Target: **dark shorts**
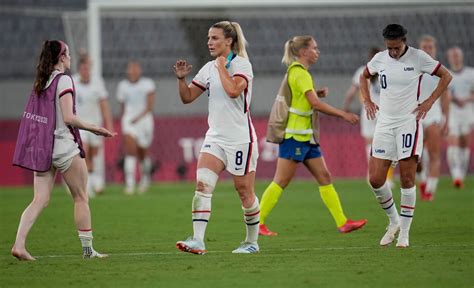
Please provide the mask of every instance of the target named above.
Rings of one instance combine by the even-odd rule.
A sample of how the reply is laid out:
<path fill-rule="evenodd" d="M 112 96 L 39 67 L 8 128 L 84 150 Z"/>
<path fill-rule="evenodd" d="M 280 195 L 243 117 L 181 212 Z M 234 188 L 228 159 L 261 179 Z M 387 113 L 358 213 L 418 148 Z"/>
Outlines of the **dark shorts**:
<path fill-rule="evenodd" d="M 300 142 L 293 139 L 295 138 L 290 138 L 284 140 L 279 146 L 279 158 L 290 159 L 298 162 L 302 162 L 308 159 L 317 158 L 321 157 L 322 155 L 319 144 L 312 144 L 308 141 L 309 142 Z"/>

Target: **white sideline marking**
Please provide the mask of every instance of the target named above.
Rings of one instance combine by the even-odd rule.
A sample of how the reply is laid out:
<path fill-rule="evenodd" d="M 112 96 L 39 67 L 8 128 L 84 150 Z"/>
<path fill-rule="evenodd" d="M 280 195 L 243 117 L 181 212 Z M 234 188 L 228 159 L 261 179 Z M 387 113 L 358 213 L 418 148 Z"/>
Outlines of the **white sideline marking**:
<path fill-rule="evenodd" d="M 280 251 L 291 252 L 317 251 L 326 250 L 355 250 L 378 249 L 387 249 L 390 247 L 364 246 L 355 246 L 353 247 L 322 247 L 300 248 L 289 248 L 269 250 L 264 250 L 263 253 L 268 252 Z M 111 256 L 139 256 L 162 255 L 176 255 L 183 254 L 183 252 L 143 252 L 121 253 L 105 253 Z M 409 247 L 411 248 L 436 248 L 463 247 L 474 247 L 474 242 L 469 244 L 440 245 L 415 245 Z M 81 256 L 78 254 L 67 254 L 63 255 L 49 255 L 33 256 L 39 258 L 58 258 L 77 257 Z M 227 253 L 231 254 L 231 251 L 209 251 L 205 254 L 216 254 Z M 268 254 L 266 256 L 281 256 L 283 255 Z"/>

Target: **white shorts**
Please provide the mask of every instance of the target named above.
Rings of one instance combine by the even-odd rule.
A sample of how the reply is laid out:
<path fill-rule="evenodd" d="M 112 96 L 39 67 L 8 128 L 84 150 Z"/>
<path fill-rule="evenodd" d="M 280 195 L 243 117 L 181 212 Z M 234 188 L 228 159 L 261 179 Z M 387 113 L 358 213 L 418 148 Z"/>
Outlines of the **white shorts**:
<path fill-rule="evenodd" d="M 54 143 L 52 159 L 52 165 L 62 173 L 68 170 L 71 164 L 73 159 L 76 155 L 80 153 L 78 145 L 74 140 L 72 134 L 62 133 L 57 134 L 55 131 L 55 136 Z"/>
<path fill-rule="evenodd" d="M 99 136 L 91 132 L 84 130 L 80 130 L 80 134 L 82 142 L 83 143 L 89 146 L 95 147 L 99 147 L 102 146 L 103 141 L 103 137 L 101 136 Z"/>
<path fill-rule="evenodd" d="M 153 138 L 154 124 L 152 115 L 148 114 L 142 118 L 136 123 L 132 124 L 130 118 L 123 117 L 121 123 L 122 133 L 128 135 L 132 137 L 136 140 L 137 144 L 140 148 L 147 148 L 151 145 Z"/>
<path fill-rule="evenodd" d="M 372 139 L 374 135 L 376 124 L 376 118 L 370 121 L 367 117 L 365 109 L 364 108 L 361 112 L 360 119 L 360 126 L 361 130 L 360 130 L 362 137 Z"/>
<path fill-rule="evenodd" d="M 208 153 L 216 157 L 221 160 L 224 164 L 228 172 L 233 175 L 240 176 L 246 175 L 248 173 L 256 170 L 257 164 L 257 160 L 259 155 L 258 150 L 258 146 L 257 142 L 235 145 L 225 145 L 212 142 L 204 140 L 200 153 Z"/>
<path fill-rule="evenodd" d="M 465 109 L 458 109 L 458 111 L 454 111 L 450 112 L 449 124 L 449 135 L 458 137 L 462 135 L 468 135 L 471 133 L 472 125 L 472 115 L 470 115 L 469 110 Z M 450 110 L 454 110 L 456 109 L 452 109 Z"/>
<path fill-rule="evenodd" d="M 376 158 L 396 161 L 411 157 L 412 156 L 421 156 L 423 148 L 423 128 L 421 123 L 415 120 L 406 123 L 401 126 L 393 128 L 385 127 L 378 122 L 376 127 L 372 144 L 371 155 Z"/>

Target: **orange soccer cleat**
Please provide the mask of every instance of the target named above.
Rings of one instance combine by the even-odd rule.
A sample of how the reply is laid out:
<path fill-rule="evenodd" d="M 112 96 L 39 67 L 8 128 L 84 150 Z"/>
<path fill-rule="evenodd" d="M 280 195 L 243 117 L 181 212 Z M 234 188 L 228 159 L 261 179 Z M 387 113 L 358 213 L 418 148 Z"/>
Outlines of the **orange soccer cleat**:
<path fill-rule="evenodd" d="M 464 188 L 464 185 L 463 180 L 462 180 L 458 178 L 453 180 L 453 184 L 456 188 L 460 189 Z"/>
<path fill-rule="evenodd" d="M 264 224 L 259 224 L 259 234 L 265 236 L 276 236 L 279 234 L 276 232 L 270 231 L 266 225 Z"/>
<path fill-rule="evenodd" d="M 353 221 L 355 220 L 348 219 L 345 224 L 340 227 L 338 227 L 339 232 L 344 233 L 349 233 L 353 231 L 357 230 L 361 228 L 367 223 L 367 219 L 357 220 Z"/>

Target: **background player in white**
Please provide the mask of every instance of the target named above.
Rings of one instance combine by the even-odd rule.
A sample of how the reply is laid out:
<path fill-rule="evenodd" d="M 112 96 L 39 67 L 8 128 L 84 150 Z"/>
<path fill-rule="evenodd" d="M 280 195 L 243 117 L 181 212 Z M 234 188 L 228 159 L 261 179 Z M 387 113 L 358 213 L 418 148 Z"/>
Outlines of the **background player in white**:
<path fill-rule="evenodd" d="M 365 108 L 362 106 L 360 118 L 361 134 L 365 141 L 367 157 L 369 160 L 371 149 L 372 141 L 375 129 L 376 119 L 368 119 L 366 116 Z M 351 104 L 360 89 L 360 76 L 365 69 L 365 64 L 357 69 L 353 76 L 351 87 L 347 90 L 343 105 L 344 111 L 349 112 Z M 378 74 L 371 76 L 370 83 L 370 93 L 372 101 L 377 105 L 379 105 L 380 97 L 380 83 L 378 80 Z M 393 177 L 394 167 L 390 166 L 387 177 L 387 181 L 391 187 L 393 184 Z M 381 50 L 377 47 L 372 47 L 369 51 L 368 60 L 372 59 L 374 55 Z"/>
<path fill-rule="evenodd" d="M 83 249 L 83 258 L 100 258 L 108 256 L 96 252 L 92 246 L 92 231 L 91 216 L 86 189 L 87 181 L 87 170 L 80 144 L 80 136 L 73 133 L 75 128 L 87 130 L 102 136 L 109 137 L 115 136 L 115 134 L 102 127 L 97 126 L 84 121 L 74 114 L 74 87 L 73 80 L 63 72 L 70 69 L 71 59 L 68 46 L 64 42 L 55 40 L 48 40 L 44 42 L 37 66 L 37 71 L 34 87 L 35 94 L 31 97 L 46 97 L 45 93 L 54 93 L 55 99 L 55 129 L 50 133 L 54 133 L 54 141 L 52 155 L 52 163 L 50 169 L 45 172 L 34 172 L 34 198 L 22 214 L 15 241 L 11 251 L 12 255 L 20 260 L 36 260 L 26 249 L 26 239 L 32 227 L 49 201 L 58 169 L 60 171 L 71 193 L 74 203 L 74 220 Z M 52 86 L 56 77 L 60 77 L 57 82 L 56 87 Z M 29 149 L 24 146 L 19 147 L 17 143 L 16 149 Z"/>
<path fill-rule="evenodd" d="M 470 142 L 474 117 L 474 67 L 465 67 L 463 53 L 459 47 L 451 47 L 447 52 L 447 56 L 453 78 L 448 90 L 448 94 L 451 100 L 450 109 L 450 118 L 447 157 L 454 186 L 460 188 L 464 187 L 463 180 L 468 170 L 470 157 Z"/>
<path fill-rule="evenodd" d="M 361 74 L 360 81 L 361 92 L 368 118 L 373 119 L 379 108 L 377 121 L 372 148 L 372 153 L 369 163 L 369 181 L 379 203 L 386 213 L 390 221 L 387 231 L 381 240 L 380 245 L 388 245 L 392 243 L 397 232 L 400 231 L 396 247 L 409 247 L 409 231 L 413 217 L 416 200 L 416 192 L 415 179 L 417 163 L 423 147 L 423 131 L 419 120 L 425 117 L 431 107 L 448 85 L 451 79 L 451 75 L 439 62 L 434 60 L 423 51 L 410 47 L 406 43 L 407 30 L 399 24 L 389 24 L 383 31 L 384 42 L 387 49 L 375 55 L 369 62 L 365 71 Z M 398 161 L 400 168 L 401 195 L 400 218 L 392 196 L 392 191 L 386 183 L 387 171 L 393 161 Z M 428 99 L 419 104 L 419 83 L 424 72 L 441 78 L 436 88 Z M 380 107 L 371 100 L 368 83 L 368 79 L 378 72 L 381 86 Z"/>
<path fill-rule="evenodd" d="M 104 125 L 109 131 L 113 131 L 113 124 L 108 102 L 108 94 L 101 78 L 93 77 L 90 75 L 91 61 L 87 54 L 82 54 L 79 60 L 78 73 L 72 76 L 75 84 L 76 92 L 77 115 L 82 118 L 98 126 Z M 81 130 L 81 137 L 86 155 L 86 162 L 89 174 L 88 189 L 89 197 L 94 197 L 96 192 L 98 193 L 102 192 L 105 184 L 104 165 L 103 142 L 102 137 L 88 131 Z"/>
<path fill-rule="evenodd" d="M 117 93 L 117 98 L 121 105 L 121 126 L 123 137 L 125 153 L 124 166 L 125 181 L 126 183 L 125 193 L 130 195 L 135 192 L 135 182 L 137 162 L 137 157 L 141 165 L 141 175 L 139 187 L 139 193 L 144 193 L 148 189 L 151 180 L 152 162 L 148 154 L 148 149 L 152 143 L 154 127 L 153 108 L 155 97 L 155 85 L 152 79 L 142 77 L 142 70 L 140 64 L 135 61 L 129 61 L 127 69 L 127 79 L 121 81 L 118 86 Z"/>
<path fill-rule="evenodd" d="M 259 251 L 259 247 L 257 243 L 260 214 L 259 202 L 254 192 L 255 173 L 258 155 L 258 143 L 249 110 L 252 94 L 253 72 L 246 51 L 246 41 L 239 24 L 235 22 L 223 21 L 212 25 L 208 32 L 208 48 L 211 55 L 215 60 L 210 61 L 202 67 L 191 83 L 187 84 L 185 78 L 191 71 L 191 66 L 184 60 L 178 60 L 174 66 L 175 73 L 178 80 L 178 86 L 179 94 L 183 103 L 191 103 L 204 92 L 208 97 L 209 103 L 208 130 L 199 157 L 197 167 L 196 191 L 193 199 L 192 212 L 194 235 L 183 241 L 178 241 L 176 245 L 180 250 L 197 254 L 205 254 L 204 234 L 210 217 L 212 194 L 220 173 L 225 170 L 232 174 L 234 185 L 240 197 L 246 226 L 246 240 L 232 253 L 255 253 Z"/>
<path fill-rule="evenodd" d="M 422 161 L 418 165 L 418 172 L 420 172 L 420 187 L 421 199 L 427 201 L 432 201 L 437 188 L 438 180 L 440 174 L 441 164 L 441 160 L 440 156 L 441 152 L 442 136 L 447 134 L 448 130 L 449 110 L 449 99 L 447 93 L 443 92 L 437 101 L 433 105 L 422 122 L 424 133 L 424 147 L 426 150 L 422 157 Z M 438 77 L 427 74 L 423 74 L 421 79 L 420 88 L 420 101 L 424 101 L 429 97 L 436 87 L 439 81 Z M 424 35 L 418 40 L 419 48 L 435 59 L 437 50 L 436 45 L 436 39 L 429 35 Z"/>

